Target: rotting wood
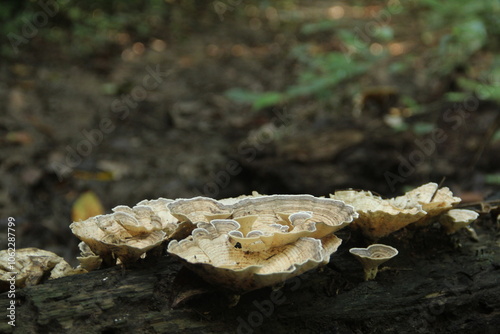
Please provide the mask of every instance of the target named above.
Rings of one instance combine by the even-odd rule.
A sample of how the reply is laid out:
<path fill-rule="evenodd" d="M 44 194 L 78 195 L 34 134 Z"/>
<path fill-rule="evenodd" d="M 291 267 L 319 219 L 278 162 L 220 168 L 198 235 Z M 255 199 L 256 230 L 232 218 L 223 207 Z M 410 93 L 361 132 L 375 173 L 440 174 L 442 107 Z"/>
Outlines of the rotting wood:
<path fill-rule="evenodd" d="M 401 254 L 388 262 L 375 281 L 364 282 L 362 268 L 347 250 L 352 246 L 359 246 L 360 239 L 350 238 L 333 256 L 331 264 L 322 270 L 315 270 L 288 281 L 281 290 L 274 292 L 270 289 L 263 289 L 243 295 L 239 303 L 233 307 L 217 292 L 202 295 L 175 309 L 171 308 L 174 279 L 181 266 L 171 258 L 163 257 L 156 263 L 146 262 L 124 268 L 116 267 L 50 281 L 40 285 L 17 290 L 16 327 L 11 327 L 5 320 L 0 323 L 0 333 L 249 333 L 460 333 L 494 334 L 500 325 L 500 248 L 492 226 L 478 229 L 480 242 L 476 243 L 469 240 L 464 232 L 455 238 L 463 245 L 460 249 L 454 249 L 452 239 L 434 227 L 424 232 L 410 231 L 414 235 L 397 235 L 383 241 L 397 247 Z M 9 300 L 5 292 L 0 298 L 0 309 L 6 310 Z M 183 284 L 183 280 L 174 284 Z"/>

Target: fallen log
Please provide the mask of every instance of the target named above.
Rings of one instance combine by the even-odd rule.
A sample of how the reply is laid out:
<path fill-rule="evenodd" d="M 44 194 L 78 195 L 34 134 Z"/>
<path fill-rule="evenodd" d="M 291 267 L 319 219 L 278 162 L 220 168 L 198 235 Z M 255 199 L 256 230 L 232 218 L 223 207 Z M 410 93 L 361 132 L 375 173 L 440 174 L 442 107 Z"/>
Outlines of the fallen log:
<path fill-rule="evenodd" d="M 362 266 L 348 253 L 349 248 L 362 245 L 362 239 L 355 235 L 349 236 L 349 232 L 339 233 L 344 242 L 327 267 L 309 272 L 289 280 L 277 291 L 267 288 L 244 294 L 235 306 L 231 306 L 229 295 L 198 282 L 194 274 L 187 273 L 174 259 L 166 255 L 156 260 L 144 261 L 124 268 L 119 266 L 48 281 L 43 284 L 16 290 L 15 299 L 9 298 L 7 293 L 0 294 L 0 307 L 6 315 L 11 300 L 15 300 L 15 326 L 10 326 L 5 315 L 0 325 L 0 333 L 274 333 L 471 333 L 494 334 L 500 327 L 500 244 L 493 226 L 477 226 L 479 242 L 473 242 L 464 232 L 451 239 L 435 227 L 419 231 L 402 231 L 382 241 L 399 249 L 400 254 L 385 265 L 373 281 L 364 282 Z"/>

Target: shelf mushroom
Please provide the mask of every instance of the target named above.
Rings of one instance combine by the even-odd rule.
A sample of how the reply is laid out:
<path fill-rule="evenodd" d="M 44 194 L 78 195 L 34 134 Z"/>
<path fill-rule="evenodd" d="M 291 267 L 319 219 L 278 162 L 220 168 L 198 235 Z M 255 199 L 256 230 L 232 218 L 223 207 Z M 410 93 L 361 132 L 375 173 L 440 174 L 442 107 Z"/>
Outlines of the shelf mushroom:
<path fill-rule="evenodd" d="M 80 242 L 78 246 L 80 250 L 80 256 L 76 258 L 80 263 L 78 267 L 89 272 L 97 269 L 101 267 L 102 262 L 102 258 L 94 253 L 90 248 L 85 242 Z"/>
<path fill-rule="evenodd" d="M 441 215 L 439 220 L 444 229 L 447 234 L 452 234 L 456 232 L 462 228 L 466 228 L 474 221 L 478 218 L 479 214 L 475 211 L 463 209 L 452 209 L 445 214 Z"/>
<path fill-rule="evenodd" d="M 453 206 L 461 202 L 461 198 L 453 196 L 453 194 L 448 187 L 439 188 L 438 184 L 430 182 L 408 192 L 404 196 L 393 198 L 396 201 L 402 198 L 411 202 L 416 202 L 421 205 L 423 210 L 428 214 L 424 217 L 415 223 L 415 226 L 427 226 L 436 220 L 435 218 L 453 208 Z"/>
<path fill-rule="evenodd" d="M 17 249 L 14 256 L 11 251 L 5 250 L 0 251 L 0 292 L 7 291 L 10 285 L 14 284 L 18 288 L 39 284 L 45 278 L 49 275 L 49 279 L 53 279 L 62 277 L 87 272 L 80 268 L 74 269 L 61 257 L 52 252 L 36 248 L 24 248 L 22 249 Z"/>
<path fill-rule="evenodd" d="M 319 239 L 331 234 L 348 225 L 358 216 L 353 207 L 348 205 L 341 201 L 327 198 L 319 198 L 309 195 L 272 195 L 266 196 L 244 198 L 231 206 L 233 210 L 232 218 L 240 224 L 236 230 L 229 232 L 230 240 L 233 244 L 239 244 L 243 250 L 254 251 L 259 251 L 282 246 L 296 241 L 302 237 L 307 237 Z"/>
<path fill-rule="evenodd" d="M 189 200 L 176 200 L 168 205 L 172 214 L 181 220 L 187 220 L 198 224 L 189 237 L 179 240 L 171 240 L 167 249 L 168 253 L 179 258 L 192 270 L 208 282 L 238 293 L 242 293 L 264 287 L 277 285 L 290 278 L 329 262 L 331 256 L 342 242 L 333 233 L 352 222 L 358 216 L 353 207 L 337 200 L 316 197 L 309 195 L 254 195 L 218 201 L 200 197 Z"/>
<path fill-rule="evenodd" d="M 168 248 L 169 253 L 179 258 L 192 270 L 208 282 L 213 284 L 241 294 L 245 292 L 282 283 L 287 279 L 301 274 L 306 271 L 328 263 L 331 255 L 335 252 L 341 243 L 341 239 L 332 234 L 321 239 L 306 237 L 301 238 L 292 243 L 258 252 L 250 252 L 234 246 L 229 240 L 229 232 L 237 229 L 239 225 L 236 221 L 229 219 L 217 219 L 207 223 L 199 223 L 197 228 L 193 230 L 192 235 L 180 241 L 174 240 L 170 241 Z"/>
<path fill-rule="evenodd" d="M 378 266 L 392 258 L 398 254 L 398 250 L 390 246 L 382 244 L 373 244 L 366 248 L 351 248 L 349 251 L 359 260 L 363 267 L 365 276 L 365 281 L 372 280 L 376 277 L 378 270 Z"/>
<path fill-rule="evenodd" d="M 136 217 L 124 212 L 119 211 L 111 214 L 95 216 L 83 221 L 71 223 L 70 227 L 74 235 L 87 244 L 95 255 L 100 256 L 106 265 L 114 265 L 117 257 L 123 263 L 135 261 L 152 248 L 159 246 L 166 237 L 166 233 L 158 228 L 157 230 L 153 229 L 148 230 L 146 226 L 140 223 Z"/>
<path fill-rule="evenodd" d="M 360 229 L 364 236 L 374 241 L 379 239 L 405 227 L 410 224 L 415 222 L 424 217 L 427 213 L 422 208 L 422 206 L 414 202 L 399 200 L 398 201 L 383 199 L 379 196 L 374 195 L 370 191 L 366 191 L 344 190 L 346 191 L 337 191 L 330 195 L 331 198 L 342 201 L 349 205 L 353 206 L 360 216 L 352 222 L 351 227 L 356 229 Z"/>

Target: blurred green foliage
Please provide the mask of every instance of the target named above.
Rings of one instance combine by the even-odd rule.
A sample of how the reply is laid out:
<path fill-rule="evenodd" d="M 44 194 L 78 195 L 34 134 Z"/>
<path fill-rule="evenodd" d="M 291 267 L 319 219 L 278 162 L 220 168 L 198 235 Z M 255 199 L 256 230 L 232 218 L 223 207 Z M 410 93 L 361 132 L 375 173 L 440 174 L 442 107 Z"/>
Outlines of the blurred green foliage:
<path fill-rule="evenodd" d="M 340 30 L 339 35 L 347 52 L 338 51 L 328 52 L 317 52 L 313 43 L 305 43 L 296 45 L 290 52 L 290 57 L 295 60 L 299 69 L 297 74 L 296 83 L 291 85 L 283 92 L 273 92 L 255 93 L 239 88 L 235 88 L 226 92 L 226 96 L 238 102 L 249 103 L 257 110 L 302 97 L 310 96 L 319 99 L 329 99 L 336 96 L 332 93 L 332 88 L 344 83 L 369 70 L 380 56 L 374 56 L 368 50 L 369 46 L 347 30 Z M 318 31 L 307 25 L 302 29 L 302 33 L 308 34 Z M 347 49 L 354 50 L 351 54 Z"/>
<path fill-rule="evenodd" d="M 427 29 L 423 34 L 439 34 L 439 44 L 431 49 L 431 56 L 430 71 L 444 75 L 448 75 L 458 67 L 465 68 L 465 75 L 458 78 L 457 82 L 461 92 L 451 92 L 447 94 L 447 98 L 452 101 L 461 101 L 469 94 L 476 94 L 479 99 L 500 101 L 500 55 L 498 55 L 500 46 L 500 27 L 498 18 L 500 14 L 500 0 L 479 0 L 467 2 L 457 1 L 446 1 L 424 0 L 419 3 L 423 10 L 422 20 Z M 473 67 L 469 64 L 478 53 L 482 53 L 484 60 L 488 58 L 485 54 L 492 54 L 492 61 L 484 66 L 477 66 Z"/>
<path fill-rule="evenodd" d="M 374 18 L 357 22 L 349 22 L 349 18 L 304 23 L 300 30 L 303 41 L 291 50 L 290 56 L 296 63 L 295 69 L 296 80 L 282 91 L 262 92 L 251 92 L 242 88 L 233 88 L 225 94 L 234 101 L 251 104 L 256 110 L 292 100 L 298 97 L 309 96 L 320 101 L 331 100 L 341 100 L 340 94 L 352 94 L 363 89 L 353 80 L 365 74 L 391 56 L 384 51 L 379 54 L 369 47 L 375 43 L 383 45 L 402 40 L 397 38 L 408 33 L 409 26 L 400 23 L 413 20 L 419 27 L 417 34 L 418 42 L 422 46 L 401 57 L 391 57 L 387 63 L 387 73 L 411 76 L 412 65 L 420 56 L 425 58 L 425 75 L 438 79 L 453 75 L 457 68 L 465 68 L 465 74 L 456 80 L 461 91 L 450 92 L 445 96 L 450 100 L 462 100 L 471 94 L 476 94 L 480 98 L 500 101 L 500 56 L 498 56 L 500 36 L 500 27 L 498 19 L 500 15 L 500 0 L 452 1 L 422 0 L 421 1 L 391 1 L 393 7 L 384 8 L 386 20 Z M 479 53 L 493 53 L 493 60 L 479 71 L 469 65 Z M 404 94 L 401 100 L 414 111 L 423 110 L 413 98 Z M 323 44 L 331 44 L 333 39 L 338 48 L 316 52 L 312 50 L 321 49 Z"/>
<path fill-rule="evenodd" d="M 255 93 L 239 88 L 235 88 L 226 92 L 226 96 L 238 102 L 249 103 L 257 110 L 278 104 L 287 102 L 296 98 L 311 96 L 318 99 L 328 99 L 335 98 L 335 94 L 332 94 L 332 89 L 368 71 L 381 57 L 385 57 L 385 54 L 375 56 L 369 52 L 369 45 L 360 39 L 350 31 L 341 29 L 337 33 L 344 50 L 317 52 L 314 43 L 304 43 L 296 45 L 290 52 L 290 57 L 295 60 L 298 69 L 296 83 L 286 88 L 284 92 L 273 92 Z M 300 32 L 305 35 L 316 33 L 326 28 L 320 24 L 305 25 Z"/>
<path fill-rule="evenodd" d="M 200 16 L 197 14 L 210 6 L 211 2 L 183 2 L 174 0 L 126 1 L 111 0 L 107 1 L 89 0 L 85 1 L 55 0 L 45 0 L 31 1 L 26 0 L 15 2 L 0 2 L 0 19 L 4 22 L 0 27 L 0 32 L 8 39 L 8 43 L 3 43 L 0 52 L 3 57 L 15 58 L 19 55 L 16 50 L 29 50 L 29 44 L 35 40 L 75 58 L 84 58 L 93 54 L 97 54 L 118 43 L 117 39 L 118 33 L 127 33 L 133 41 L 147 40 L 151 38 L 160 38 L 186 32 L 193 26 L 193 21 L 185 18 Z M 166 32 L 165 26 L 169 28 Z"/>
<path fill-rule="evenodd" d="M 259 92 L 251 91 L 242 87 L 229 90 L 225 94 L 234 101 L 252 105 L 256 110 L 303 98 L 310 98 L 335 104 L 347 97 L 351 98 L 363 88 L 357 79 L 369 74 L 380 66 L 386 66 L 388 75 L 414 76 L 412 64 L 421 57 L 425 60 L 425 76 L 440 78 L 452 76 L 458 67 L 464 70 L 456 79 L 459 90 L 445 94 L 450 101 L 459 101 L 474 93 L 480 98 L 500 101 L 500 57 L 498 53 L 500 46 L 500 0 L 451 1 L 425 0 L 417 1 L 393 0 L 381 4 L 386 17 L 367 16 L 363 19 L 299 19 L 295 21 L 299 26 L 284 25 L 279 29 L 290 29 L 286 33 L 297 32 L 297 41 L 287 53 L 287 62 L 293 64 L 292 74 L 294 79 L 285 88 Z M 4 57 L 14 59 L 19 55 L 15 50 L 29 50 L 32 41 L 75 58 L 86 58 L 94 54 L 104 53 L 119 42 L 119 34 L 124 33 L 130 38 L 130 43 L 169 36 L 180 40 L 194 30 L 203 31 L 203 23 L 227 23 L 226 19 L 243 20 L 248 3 L 238 0 L 223 0 L 190 2 L 178 0 L 120 1 L 21 0 L 0 2 L 0 33 L 9 40 L 1 45 L 0 54 Z M 266 10 L 271 7 L 286 11 L 290 17 L 308 4 L 290 0 L 275 2 L 263 0 L 251 4 L 265 16 Z M 387 51 L 389 43 L 404 41 L 401 36 L 409 34 L 413 39 L 411 43 L 421 46 L 400 57 L 390 55 Z M 416 96 L 403 95 L 402 102 L 414 110 L 420 108 Z M 359 1 L 349 4 L 353 10 L 361 10 L 374 4 L 370 1 Z M 404 20 L 416 22 L 419 31 L 404 31 L 409 29 Z M 481 66 L 470 64 L 484 59 L 489 60 Z M 380 52 L 371 48 L 375 45 L 385 45 Z M 490 57 L 474 58 L 485 53 L 494 55 Z M 47 7 L 56 13 L 47 13 Z"/>

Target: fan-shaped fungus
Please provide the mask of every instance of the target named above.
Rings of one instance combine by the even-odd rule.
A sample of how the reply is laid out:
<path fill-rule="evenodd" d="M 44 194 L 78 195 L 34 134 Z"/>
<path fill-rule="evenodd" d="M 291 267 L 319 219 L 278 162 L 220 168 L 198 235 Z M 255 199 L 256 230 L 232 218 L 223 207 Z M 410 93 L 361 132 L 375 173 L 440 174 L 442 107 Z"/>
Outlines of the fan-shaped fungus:
<path fill-rule="evenodd" d="M 0 251 L 0 291 L 7 290 L 14 277 L 15 286 L 19 288 L 37 284 L 41 281 L 43 277 L 50 273 L 50 279 L 58 278 L 71 275 L 86 272 L 80 269 L 74 269 L 61 257 L 49 251 L 43 250 L 36 248 L 25 248 L 21 249 L 17 249 L 15 253 L 15 260 L 13 263 L 8 250 L 4 250 Z M 13 277 L 11 273 L 16 273 Z"/>
<path fill-rule="evenodd" d="M 180 241 L 172 240 L 168 246 L 168 252 L 182 259 L 188 267 L 209 282 L 236 292 L 240 293 L 280 283 L 291 277 L 299 275 L 320 265 L 328 263 L 330 256 L 341 245 L 341 240 L 334 235 L 327 236 L 320 240 L 311 238 L 301 238 L 292 243 L 258 252 L 251 252 L 245 251 L 230 242 L 228 233 L 237 229 L 239 225 L 235 220 L 214 220 L 209 223 L 200 223 L 196 229 L 192 231 L 192 236 Z"/>
<path fill-rule="evenodd" d="M 406 201 L 400 201 L 386 200 L 374 195 L 368 191 L 360 191 L 349 190 L 345 191 L 337 191 L 334 195 L 330 195 L 331 198 L 343 201 L 347 204 L 352 205 L 360 216 L 349 226 L 359 228 L 364 235 L 372 240 L 376 240 L 400 229 L 424 217 L 426 213 L 419 204 L 411 204 Z"/>
<path fill-rule="evenodd" d="M 440 222 L 447 234 L 451 234 L 456 232 L 460 229 L 466 227 L 478 218 L 479 214 L 475 211 L 463 209 L 453 209 L 440 216 Z"/>
<path fill-rule="evenodd" d="M 365 280 L 372 280 L 376 277 L 378 270 L 379 265 L 387 261 L 397 255 L 398 253 L 397 249 L 387 245 L 381 244 L 373 244 L 366 248 L 351 248 L 349 251 L 359 260 L 362 265 L 364 269 L 364 274 Z"/>

